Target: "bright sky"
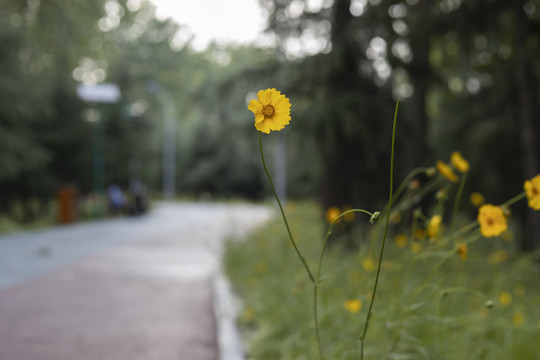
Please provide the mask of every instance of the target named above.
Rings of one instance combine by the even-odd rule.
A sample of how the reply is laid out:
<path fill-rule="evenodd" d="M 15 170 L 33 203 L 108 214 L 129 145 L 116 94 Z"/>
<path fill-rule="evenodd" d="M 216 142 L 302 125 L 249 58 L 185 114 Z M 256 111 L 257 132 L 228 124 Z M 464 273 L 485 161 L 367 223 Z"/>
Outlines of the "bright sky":
<path fill-rule="evenodd" d="M 193 47 L 197 50 L 203 50 L 211 40 L 223 41 L 239 43 L 246 43 L 254 41 L 265 26 L 265 21 L 258 0 L 149 0 L 156 6 L 157 17 L 162 18 L 172 17 L 177 23 L 190 26 L 194 34 Z"/>

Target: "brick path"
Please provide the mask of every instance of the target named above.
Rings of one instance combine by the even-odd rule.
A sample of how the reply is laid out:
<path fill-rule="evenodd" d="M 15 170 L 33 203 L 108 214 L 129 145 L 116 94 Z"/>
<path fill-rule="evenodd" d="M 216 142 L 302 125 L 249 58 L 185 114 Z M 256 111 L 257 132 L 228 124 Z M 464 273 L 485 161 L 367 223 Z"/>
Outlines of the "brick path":
<path fill-rule="evenodd" d="M 241 211 L 220 206 L 219 210 L 200 211 L 207 220 L 194 216 L 186 216 L 191 223 L 172 227 L 162 227 L 153 234 L 146 232 L 143 239 L 117 245 L 78 259 L 49 271 L 0 290 L 0 359 L 9 360 L 218 360 L 219 353 L 212 299 L 212 280 L 219 268 L 220 245 L 227 234 L 244 232 L 268 217 L 268 211 L 255 213 L 251 210 Z M 191 211 L 188 207 L 182 209 L 186 214 Z M 149 220 L 149 227 L 158 225 Z"/>

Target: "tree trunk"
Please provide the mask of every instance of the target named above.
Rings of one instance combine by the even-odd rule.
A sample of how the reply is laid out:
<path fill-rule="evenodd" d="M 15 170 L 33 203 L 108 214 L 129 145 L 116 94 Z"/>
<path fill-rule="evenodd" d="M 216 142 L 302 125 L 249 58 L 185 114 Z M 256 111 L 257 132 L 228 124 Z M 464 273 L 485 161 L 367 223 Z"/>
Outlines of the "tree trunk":
<path fill-rule="evenodd" d="M 520 0 L 515 2 L 516 27 L 515 42 L 517 63 L 516 70 L 516 76 L 519 100 L 518 107 L 518 112 L 520 119 L 521 148 L 523 156 L 523 174 L 526 179 L 530 179 L 539 173 L 538 156 L 539 150 L 537 134 L 539 129 L 537 122 L 538 116 L 535 99 L 537 92 L 534 80 L 534 74 L 530 58 L 527 49 L 527 40 L 530 34 L 530 22 L 523 9 L 524 1 Z M 540 212 L 529 210 L 526 214 L 524 228 L 524 235 L 521 246 L 524 251 L 531 251 L 540 247 Z"/>

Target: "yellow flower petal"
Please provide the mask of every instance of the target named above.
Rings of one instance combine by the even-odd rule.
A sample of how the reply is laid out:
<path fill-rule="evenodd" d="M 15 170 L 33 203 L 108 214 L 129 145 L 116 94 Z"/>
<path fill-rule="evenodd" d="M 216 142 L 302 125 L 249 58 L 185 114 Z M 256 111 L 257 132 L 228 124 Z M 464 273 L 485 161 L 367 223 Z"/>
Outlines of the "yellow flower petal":
<path fill-rule="evenodd" d="M 529 180 L 525 181 L 524 186 L 528 200 L 528 206 L 535 210 L 540 210 L 540 174 Z"/>
<path fill-rule="evenodd" d="M 354 300 L 346 300 L 344 303 L 344 307 L 347 311 L 351 313 L 355 313 L 361 310 L 362 306 L 362 302 L 361 301 L 357 299 L 352 299 Z"/>
<path fill-rule="evenodd" d="M 435 238 L 438 236 L 442 220 L 442 217 L 439 215 L 434 215 L 431 219 L 427 228 L 426 233 L 429 238 Z"/>
<path fill-rule="evenodd" d="M 260 112 L 262 116 L 262 112 L 263 106 L 259 101 L 255 100 L 252 100 L 249 102 L 248 109 L 251 111 L 256 114 Z"/>
<path fill-rule="evenodd" d="M 469 165 L 468 161 L 463 158 L 460 152 L 456 151 L 453 151 L 451 155 L 451 162 L 452 164 L 458 171 L 463 172 L 467 172 L 469 169 Z"/>
<path fill-rule="evenodd" d="M 452 182 L 457 183 L 459 178 L 458 177 L 447 164 L 446 164 L 440 160 L 436 162 L 436 167 L 439 172 L 439 173 Z"/>
<path fill-rule="evenodd" d="M 325 215 L 326 219 L 327 222 L 330 223 L 334 221 L 341 213 L 340 209 L 336 207 L 332 206 L 333 207 L 328 208 Z"/>
<path fill-rule="evenodd" d="M 512 295 L 509 293 L 504 291 L 499 294 L 499 303 L 500 301 L 501 305 L 506 306 L 510 305 L 512 302 Z"/>
<path fill-rule="evenodd" d="M 481 193 L 477 192 L 473 192 L 472 194 L 471 192 L 469 199 L 472 204 L 476 207 L 478 207 L 484 204 L 485 200 L 483 195 Z"/>
<path fill-rule="evenodd" d="M 270 134 L 270 129 L 269 125 L 267 121 L 262 121 L 255 123 L 255 125 L 256 129 L 264 133 Z"/>

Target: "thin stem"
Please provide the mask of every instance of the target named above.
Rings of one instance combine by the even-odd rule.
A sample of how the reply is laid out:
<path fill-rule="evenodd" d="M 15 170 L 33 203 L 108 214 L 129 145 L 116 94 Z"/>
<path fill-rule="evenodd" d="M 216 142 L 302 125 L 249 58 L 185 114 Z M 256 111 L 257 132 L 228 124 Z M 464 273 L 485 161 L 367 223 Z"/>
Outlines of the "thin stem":
<path fill-rule="evenodd" d="M 464 173 L 462 177 L 461 178 L 460 185 L 459 185 L 455 200 L 454 205 L 452 217 L 451 227 L 449 228 L 453 229 L 454 227 L 461 198 L 463 193 L 464 187 L 466 181 L 467 173 Z"/>
<path fill-rule="evenodd" d="M 428 274 L 424 280 L 420 283 L 424 283 L 431 279 L 441 266 L 456 253 L 457 253 L 460 247 L 464 245 L 468 245 L 481 238 L 483 236 L 479 233 L 462 242 L 454 246 L 454 248 L 445 254 L 445 255 L 433 268 Z"/>
<path fill-rule="evenodd" d="M 315 329 L 318 346 L 319 353 L 320 357 L 321 360 L 324 360 L 324 357 L 320 335 L 319 323 L 318 318 L 318 287 L 319 283 L 318 282 L 313 284 L 314 286 L 314 308 L 313 312 L 315 323 Z"/>
<path fill-rule="evenodd" d="M 320 256 L 318 265 L 317 278 L 316 276 L 317 281 L 315 282 L 319 283 L 322 266 L 323 257 L 327 246 L 329 235 L 331 234 L 334 224 L 338 221 L 344 216 L 350 213 L 359 212 L 365 213 L 371 217 L 374 217 L 374 214 L 368 211 L 361 209 L 352 209 L 342 213 L 334 219 L 333 220 L 330 224 L 326 233 L 324 240 L 323 245 Z"/>
<path fill-rule="evenodd" d="M 386 215 L 386 219 L 385 226 L 381 248 L 376 276 L 372 295 L 366 318 L 362 335 L 360 339 L 361 343 L 361 359 L 363 360 L 364 356 L 364 347 L 367 331 L 371 317 L 374 301 L 378 285 L 379 278 L 385 245 L 391 209 L 393 193 L 393 183 L 394 161 L 395 137 L 396 128 L 397 116 L 399 101 L 396 104 L 394 117 L 392 137 L 391 155 L 390 170 L 390 177 L 389 194 L 388 209 Z"/>
<path fill-rule="evenodd" d="M 526 192 L 523 192 L 515 196 L 509 200 L 499 206 L 503 207 L 510 206 L 512 205 L 523 198 L 526 197 Z"/>
<path fill-rule="evenodd" d="M 279 206 L 290 240 L 310 279 L 314 287 L 314 308 L 313 312 L 314 316 L 316 337 L 318 345 L 319 354 L 321 360 L 324 360 L 323 352 L 320 335 L 318 317 L 317 302 L 318 294 L 318 278 L 316 282 L 307 263 L 304 258 L 301 254 L 292 235 L 287 219 L 278 195 L 277 194 L 273 181 L 269 172 L 267 168 L 264 156 L 262 144 L 262 135 L 259 131 L 259 141 L 261 158 L 263 167 L 271 185 L 272 190 L 275 198 Z M 320 274 L 320 268 L 319 271 Z"/>
<path fill-rule="evenodd" d="M 279 206 L 290 240 L 298 256 L 305 268 L 312 283 L 315 283 L 315 280 L 308 265 L 304 258 L 301 254 L 295 242 L 293 237 L 281 203 L 276 191 L 273 181 L 267 168 L 263 152 L 262 143 L 262 139 L 261 132 L 259 132 L 259 138 L 260 152 L 263 166 L 272 188 L 273 193 L 276 200 Z"/>

